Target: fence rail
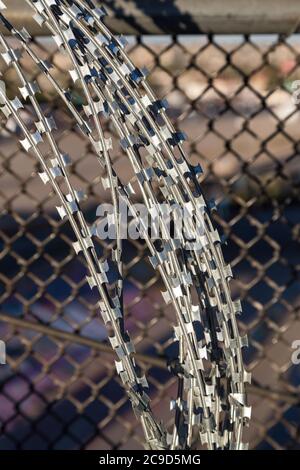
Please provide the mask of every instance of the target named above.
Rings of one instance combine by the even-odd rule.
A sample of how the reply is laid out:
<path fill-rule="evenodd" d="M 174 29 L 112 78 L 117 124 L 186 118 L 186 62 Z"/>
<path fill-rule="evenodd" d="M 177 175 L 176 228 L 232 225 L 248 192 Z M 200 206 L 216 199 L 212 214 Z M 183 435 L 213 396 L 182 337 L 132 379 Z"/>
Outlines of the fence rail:
<path fill-rule="evenodd" d="M 99 3 L 107 8 L 109 15 L 106 21 L 109 28 L 113 31 L 120 34 L 197 34 L 201 33 L 222 34 L 291 34 L 299 31 L 300 25 L 299 5 L 297 0 L 289 0 L 285 2 L 278 0 L 229 0 L 224 1 L 220 0 L 211 1 L 207 0 L 161 0 L 157 1 L 141 0 L 134 0 L 130 2 L 123 0 L 105 0 Z M 8 0 L 7 18 L 18 27 L 24 26 L 33 34 L 47 34 L 47 30 L 40 27 L 33 21 L 30 7 L 26 6 L 24 0 Z"/>

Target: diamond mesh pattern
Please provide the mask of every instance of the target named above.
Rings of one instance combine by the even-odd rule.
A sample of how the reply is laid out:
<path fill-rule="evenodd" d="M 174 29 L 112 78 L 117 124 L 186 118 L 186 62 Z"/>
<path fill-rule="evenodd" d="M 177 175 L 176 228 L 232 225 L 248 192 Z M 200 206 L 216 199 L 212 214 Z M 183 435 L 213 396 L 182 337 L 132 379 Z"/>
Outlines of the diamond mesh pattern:
<path fill-rule="evenodd" d="M 227 239 L 225 254 L 235 273 L 233 292 L 242 298 L 244 309 L 240 322 L 241 333 L 248 332 L 250 344 L 244 359 L 253 375 L 253 384 L 249 389 L 253 418 L 247 437 L 252 448 L 300 448 L 299 427 L 299 389 L 300 367 L 291 363 L 292 342 L 300 338 L 299 299 L 299 233 L 299 111 L 291 98 L 291 83 L 300 76 L 298 64 L 300 37 L 202 36 L 136 37 L 130 39 L 131 56 L 137 65 L 147 65 L 151 72 L 150 80 L 159 97 L 168 96 L 173 121 L 189 135 L 188 151 L 194 164 L 200 161 L 205 170 L 203 185 L 206 194 L 216 198 L 219 209 L 215 217 Z M 0 403 L 0 449 L 78 449 L 137 448 L 141 446 L 142 434 L 135 421 L 114 368 L 114 362 L 105 342 L 106 333 L 98 315 L 95 298 L 86 284 L 84 262 L 74 255 L 70 230 L 54 212 L 55 198 L 35 175 L 39 168 L 34 158 L 24 152 L 18 144 L 18 129 L 11 123 L 0 132 L 0 190 L 1 208 L 0 231 L 0 336 L 7 344 L 7 365 L 1 366 Z M 140 241 L 127 241 L 125 248 L 125 302 L 130 333 L 135 343 L 141 364 L 147 371 L 154 413 L 168 419 L 169 398 L 176 396 L 175 380 L 162 363 L 171 346 L 170 311 L 163 305 L 159 278 L 142 259 L 145 247 Z M 61 149 L 72 154 L 74 182 L 89 194 L 88 207 L 93 219 L 97 204 L 108 197 L 99 184 L 101 177 L 92 150 L 62 107 L 54 91 L 34 67 L 24 59 L 24 65 L 43 91 L 43 107 L 50 110 L 63 129 L 57 138 Z M 35 48 L 54 64 L 56 77 L 64 87 L 71 85 L 66 69 L 66 59 L 45 39 L 35 38 Z M 1 62 L 1 71 L 11 86 L 7 93 L 15 97 L 17 80 L 12 71 Z M 128 179 L 125 156 L 116 152 L 115 164 Z M 24 110 L 24 116 L 30 121 L 30 108 Z"/>

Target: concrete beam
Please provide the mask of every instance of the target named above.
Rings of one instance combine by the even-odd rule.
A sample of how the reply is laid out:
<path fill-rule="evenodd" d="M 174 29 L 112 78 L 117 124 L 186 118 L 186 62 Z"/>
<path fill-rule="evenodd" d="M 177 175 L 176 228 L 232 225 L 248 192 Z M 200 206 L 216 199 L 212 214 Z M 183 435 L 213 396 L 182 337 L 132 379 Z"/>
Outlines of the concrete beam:
<path fill-rule="evenodd" d="M 279 33 L 288 35 L 294 32 L 300 32 L 300 0 L 163 0 L 104 0 L 98 3 L 106 5 L 110 15 L 106 20 L 106 24 L 115 32 L 126 34 L 193 34 L 201 32 L 206 33 L 226 34 Z M 46 30 L 39 27 L 32 19 L 31 9 L 25 4 L 25 0 L 4 0 L 8 8 L 5 12 L 9 20 L 18 27 L 24 26 L 33 34 L 47 34 Z"/>

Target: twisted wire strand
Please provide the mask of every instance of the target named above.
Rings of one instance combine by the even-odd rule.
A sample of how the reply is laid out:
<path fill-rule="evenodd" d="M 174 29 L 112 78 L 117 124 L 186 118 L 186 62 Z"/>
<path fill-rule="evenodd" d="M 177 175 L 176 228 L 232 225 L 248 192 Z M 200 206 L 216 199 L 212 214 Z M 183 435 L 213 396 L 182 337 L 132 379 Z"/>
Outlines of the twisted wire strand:
<path fill-rule="evenodd" d="M 241 348 L 246 345 L 246 339 L 239 336 L 235 315 L 241 312 L 240 302 L 232 302 L 228 280 L 232 277 L 231 269 L 224 262 L 218 234 L 211 222 L 208 206 L 202 194 L 198 178 L 201 169 L 188 164 L 182 145 L 184 135 L 175 131 L 166 114 L 167 102 L 156 99 L 145 79 L 146 73 L 137 69 L 127 57 L 124 39 L 112 36 L 102 21 L 106 10 L 95 7 L 92 1 L 50 0 L 26 0 L 36 11 L 35 18 L 40 25 L 45 25 L 53 36 L 56 43 L 70 58 L 74 69 L 69 72 L 73 81 L 80 84 L 87 103 L 82 112 L 77 111 L 67 94 L 54 79 L 49 66 L 41 61 L 32 50 L 27 32 L 18 32 L 1 14 L 0 19 L 11 33 L 19 39 L 24 49 L 45 74 L 93 145 L 100 165 L 104 166 L 108 175 L 107 186 L 110 190 L 114 208 L 114 222 L 117 228 L 117 247 L 113 256 L 119 272 L 115 294 L 112 300 L 106 286 L 108 265 L 98 261 L 92 238 L 96 233 L 95 227 L 87 227 L 76 192 L 72 187 L 65 167 L 65 163 L 52 135 L 53 130 L 40 111 L 34 89 L 28 82 L 20 67 L 18 54 L 13 54 L 3 36 L 0 42 L 16 70 L 24 88 L 30 89 L 28 95 L 59 165 L 53 172 L 37 148 L 38 144 L 28 131 L 14 106 L 2 91 L 5 114 L 9 110 L 18 123 L 45 171 L 42 177 L 51 183 L 62 202 L 63 214 L 67 216 L 77 237 L 77 249 L 82 250 L 93 279 L 90 285 L 97 287 L 101 298 L 100 305 L 105 323 L 110 322 L 115 335 L 111 343 L 119 358 L 116 369 L 127 387 L 134 408 L 142 423 L 147 444 L 151 448 L 169 448 L 173 449 L 190 447 L 193 442 L 193 431 L 197 429 L 202 444 L 211 449 L 242 449 L 247 447 L 242 442 L 242 428 L 250 419 L 250 409 L 247 405 L 244 384 L 251 377 L 243 368 Z M 158 251 L 153 241 L 145 230 L 143 234 L 151 255 L 150 260 L 154 268 L 158 270 L 167 290 L 163 295 L 166 303 L 172 303 L 176 314 L 175 339 L 178 343 L 179 355 L 174 360 L 172 371 L 178 375 L 178 394 L 171 406 L 175 411 L 173 432 L 168 435 L 152 415 L 148 398 L 143 390 L 147 379 L 138 377 L 133 356 L 134 349 L 124 328 L 122 302 L 122 248 L 119 238 L 118 206 L 117 195 L 124 199 L 134 216 L 138 216 L 131 201 L 134 193 L 130 185 L 124 185 L 114 170 L 110 154 L 110 145 L 104 137 L 99 117 L 100 113 L 111 120 L 134 172 L 143 200 L 149 211 L 159 205 L 153 183 L 158 183 L 162 196 L 171 206 L 189 204 L 194 223 L 187 225 L 195 243 L 189 245 L 187 240 L 166 240 L 167 229 L 163 216 L 161 222 L 162 250 Z M 62 192 L 55 176 L 58 170 L 65 180 L 69 191 L 69 201 Z M 146 165 L 140 148 L 147 150 Z M 199 325 L 203 336 L 199 340 Z M 94 137 L 95 129 L 99 140 Z"/>

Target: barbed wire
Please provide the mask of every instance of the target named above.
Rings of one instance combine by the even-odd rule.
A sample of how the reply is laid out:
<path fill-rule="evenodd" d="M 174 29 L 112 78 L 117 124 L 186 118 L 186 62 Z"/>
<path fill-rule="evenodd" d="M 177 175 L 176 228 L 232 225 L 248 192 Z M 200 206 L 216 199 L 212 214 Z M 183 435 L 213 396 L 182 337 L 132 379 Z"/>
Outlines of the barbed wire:
<path fill-rule="evenodd" d="M 24 100 L 29 100 L 38 120 L 32 132 L 19 113 L 23 106 L 19 98 L 9 99 L 3 81 L 0 93 L 3 112 L 6 118 L 13 117 L 24 134 L 21 143 L 26 152 L 30 151 L 36 156 L 43 170 L 40 175 L 43 182 L 51 184 L 60 201 L 57 211 L 62 219 L 67 218 L 76 238 L 73 245 L 77 255 L 83 253 L 89 272 L 88 280 L 90 287 L 98 290 L 101 315 L 110 333 L 109 340 L 118 358 L 116 368 L 127 391 L 135 413 L 142 423 L 147 447 L 154 449 L 179 449 L 191 447 L 196 434 L 209 449 L 227 448 L 243 450 L 242 431 L 251 416 L 246 402 L 245 383 L 250 381 L 250 375 L 244 370 L 241 348 L 247 344 L 246 337 L 240 337 L 235 316 L 241 312 L 240 301 L 232 302 L 229 284 L 232 274 L 230 267 L 224 263 L 219 236 L 211 221 L 210 214 L 213 203 L 207 204 L 201 190 L 198 177 L 202 170 L 189 164 L 183 149 L 184 134 L 175 131 L 166 114 L 167 102 L 156 99 L 146 80 L 147 71 L 138 69 L 129 59 L 125 51 L 126 41 L 121 37 L 113 37 L 102 21 L 105 15 L 105 9 L 95 7 L 91 1 L 28 1 L 35 11 L 34 17 L 38 24 L 48 28 L 57 46 L 64 51 L 73 66 L 69 72 L 74 84 L 80 88 L 85 104 L 76 108 L 72 102 L 72 95 L 57 82 L 51 72 L 51 64 L 41 60 L 31 47 L 29 34 L 24 30 L 18 31 L 0 14 L 1 21 L 52 84 L 94 149 L 99 165 L 105 168 L 108 176 L 102 181 L 105 188 L 109 190 L 114 209 L 112 221 L 116 229 L 117 239 L 110 259 L 100 259 L 93 239 L 97 234 L 97 223 L 88 225 L 81 205 L 85 195 L 73 187 L 68 170 L 71 158 L 59 150 L 54 135 L 56 125 L 53 116 L 44 116 L 36 96 L 39 91 L 37 84 L 28 81 L 20 63 L 21 53 L 9 45 L 4 36 L 1 36 L 2 56 L 6 63 L 13 66 L 21 83 L 20 92 Z M 164 301 L 173 306 L 177 323 L 174 327 L 178 353 L 171 362 L 170 368 L 178 378 L 178 396 L 171 404 L 175 414 L 173 431 L 169 434 L 152 413 L 149 398 L 145 392 L 147 385 L 146 377 L 140 376 L 134 358 L 134 347 L 126 330 L 123 305 L 122 244 L 120 235 L 119 200 L 124 200 L 134 217 L 138 217 L 133 202 L 134 190 L 130 183 L 122 183 L 113 166 L 110 153 L 113 142 L 105 137 L 101 123 L 104 118 L 113 124 L 132 169 L 144 203 L 149 211 L 163 199 L 172 207 L 188 205 L 194 224 L 189 223 L 189 236 L 182 240 L 166 240 L 167 228 L 162 216 L 160 250 L 145 230 L 143 234 L 150 253 L 150 262 L 159 273 L 165 285 Z M 51 156 L 50 161 L 41 145 L 47 142 Z M 157 197 L 157 185 L 161 193 Z"/>

